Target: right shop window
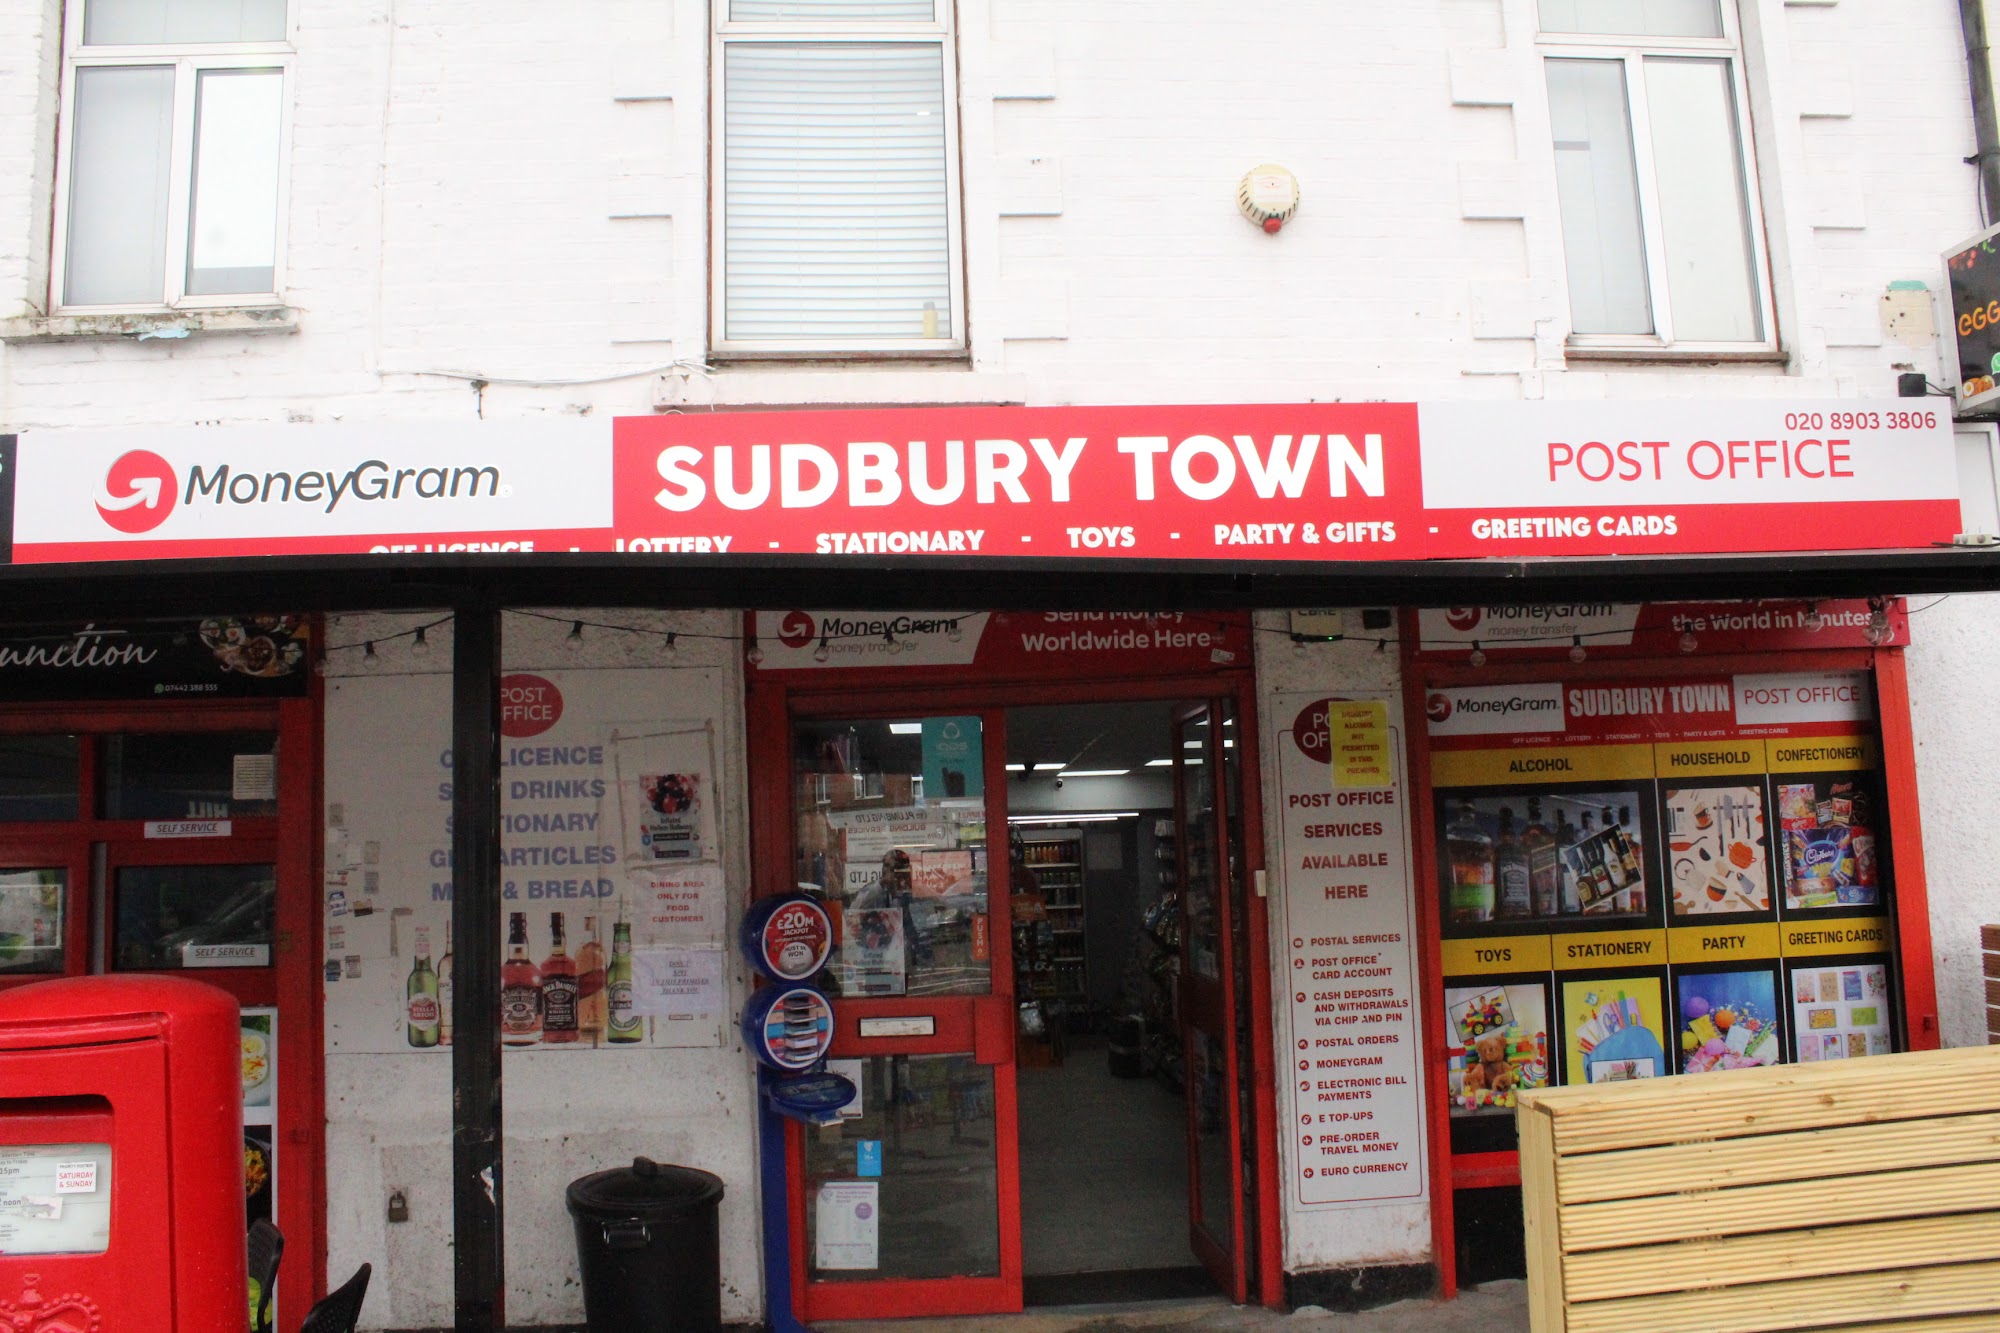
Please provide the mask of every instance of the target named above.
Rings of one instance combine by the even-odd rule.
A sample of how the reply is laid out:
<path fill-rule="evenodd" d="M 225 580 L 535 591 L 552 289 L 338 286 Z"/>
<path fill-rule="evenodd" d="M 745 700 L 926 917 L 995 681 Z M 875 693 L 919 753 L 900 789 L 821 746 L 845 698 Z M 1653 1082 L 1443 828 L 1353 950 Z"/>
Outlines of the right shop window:
<path fill-rule="evenodd" d="M 1432 688 L 1427 699 L 1454 1152 L 1512 1150 L 1514 1100 L 1522 1088 L 1617 1081 L 1884 1053 L 1898 1045 L 1889 845 L 1872 690 L 1865 673 L 1790 673 L 1693 679 L 1570 681 Z"/>

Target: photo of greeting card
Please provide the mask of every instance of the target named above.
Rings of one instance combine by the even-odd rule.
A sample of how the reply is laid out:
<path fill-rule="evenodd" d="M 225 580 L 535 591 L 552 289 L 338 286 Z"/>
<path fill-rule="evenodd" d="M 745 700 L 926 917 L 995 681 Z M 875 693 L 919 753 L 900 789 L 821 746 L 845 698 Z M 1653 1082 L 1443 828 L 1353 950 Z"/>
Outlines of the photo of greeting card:
<path fill-rule="evenodd" d="M 1885 964 L 1865 963 L 1832 970 L 1794 971 L 1790 988 L 1794 1005 L 1793 1020 L 1799 1033 L 1798 1055 L 1801 1060 L 1857 1058 L 1893 1050 L 1892 1012 L 1887 1000 L 1888 970 Z"/>

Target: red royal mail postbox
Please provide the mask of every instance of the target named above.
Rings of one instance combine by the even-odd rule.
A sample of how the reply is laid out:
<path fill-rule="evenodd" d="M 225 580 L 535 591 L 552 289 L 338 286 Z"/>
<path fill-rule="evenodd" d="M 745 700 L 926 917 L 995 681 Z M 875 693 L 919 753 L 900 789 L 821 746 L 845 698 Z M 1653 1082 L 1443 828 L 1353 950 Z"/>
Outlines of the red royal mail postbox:
<path fill-rule="evenodd" d="M 0 992 L 0 1329 L 30 1333 L 241 1333 L 248 1327 L 238 1005 L 226 992 L 193 981 L 151 977 L 91 977 L 49 981 Z"/>

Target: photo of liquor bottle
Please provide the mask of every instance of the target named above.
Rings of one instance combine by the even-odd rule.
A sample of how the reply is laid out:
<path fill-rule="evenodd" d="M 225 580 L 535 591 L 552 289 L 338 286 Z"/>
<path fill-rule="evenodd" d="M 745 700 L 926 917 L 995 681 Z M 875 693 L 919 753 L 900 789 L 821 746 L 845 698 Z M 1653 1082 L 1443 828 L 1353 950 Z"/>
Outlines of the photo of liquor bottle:
<path fill-rule="evenodd" d="M 1538 796 L 1530 796 L 1527 807 L 1528 823 L 1522 834 L 1522 842 L 1528 857 L 1532 914 L 1539 918 L 1555 917 L 1560 912 L 1561 876 L 1556 840 L 1543 820 L 1542 799 Z"/>
<path fill-rule="evenodd" d="M 1450 914 L 1455 923 L 1478 923 L 1493 920 L 1495 905 L 1495 861 L 1493 844 L 1481 828 L 1472 806 L 1466 801 L 1447 829 L 1447 860 L 1450 876 Z"/>
<path fill-rule="evenodd" d="M 453 962 L 451 924 L 448 919 L 445 926 L 445 947 L 436 967 L 438 991 L 439 1015 L 439 1044 L 451 1045 L 453 1030 Z"/>
<path fill-rule="evenodd" d="M 420 926 L 415 929 L 415 959 L 406 983 L 406 1015 L 408 1044 L 413 1047 L 428 1048 L 438 1046 L 440 1039 L 439 979 L 431 964 L 429 928 Z"/>
<path fill-rule="evenodd" d="M 1526 918 L 1532 914 L 1531 881 L 1528 851 L 1515 830 L 1513 809 L 1503 806 L 1499 812 L 1498 836 L 1495 845 L 1495 875 L 1498 913 L 1500 917 L 1510 919 Z"/>
<path fill-rule="evenodd" d="M 634 985 L 630 927 L 622 917 L 614 923 L 612 953 L 606 975 L 606 989 L 608 1014 L 607 1039 L 613 1043 L 627 1044 L 643 1041 L 645 1026 L 643 1016 L 634 1013 Z"/>
<path fill-rule="evenodd" d="M 543 1042 L 553 1044 L 575 1043 L 579 1037 L 578 1001 L 579 987 L 576 962 L 567 954 L 564 914 L 554 911 L 551 916 L 552 950 L 541 966 L 543 1021 Z"/>
<path fill-rule="evenodd" d="M 508 955 L 502 966 L 502 1040 L 506 1046 L 522 1047 L 534 1045 L 540 1039 L 542 1026 L 542 991 L 539 973 L 528 954 L 526 916 L 525 912 L 512 912 L 510 916 Z"/>
<path fill-rule="evenodd" d="M 576 955 L 578 990 L 578 1024 L 581 1037 L 595 1046 L 603 1041 L 607 1013 L 606 990 L 606 960 L 599 936 L 599 917 L 585 916 L 585 938 Z"/>

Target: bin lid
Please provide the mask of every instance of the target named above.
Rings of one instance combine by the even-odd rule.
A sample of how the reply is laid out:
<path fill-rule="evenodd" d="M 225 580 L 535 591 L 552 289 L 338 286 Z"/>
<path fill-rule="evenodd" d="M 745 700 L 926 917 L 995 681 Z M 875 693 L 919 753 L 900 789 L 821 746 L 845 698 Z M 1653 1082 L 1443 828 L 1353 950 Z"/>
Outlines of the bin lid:
<path fill-rule="evenodd" d="M 571 1215 L 605 1219 L 664 1220 L 714 1205 L 724 1196 L 724 1181 L 710 1172 L 682 1166 L 661 1164 L 643 1156 L 635 1158 L 632 1166 L 599 1171 L 572 1181 L 566 1189 L 567 1205 Z"/>

